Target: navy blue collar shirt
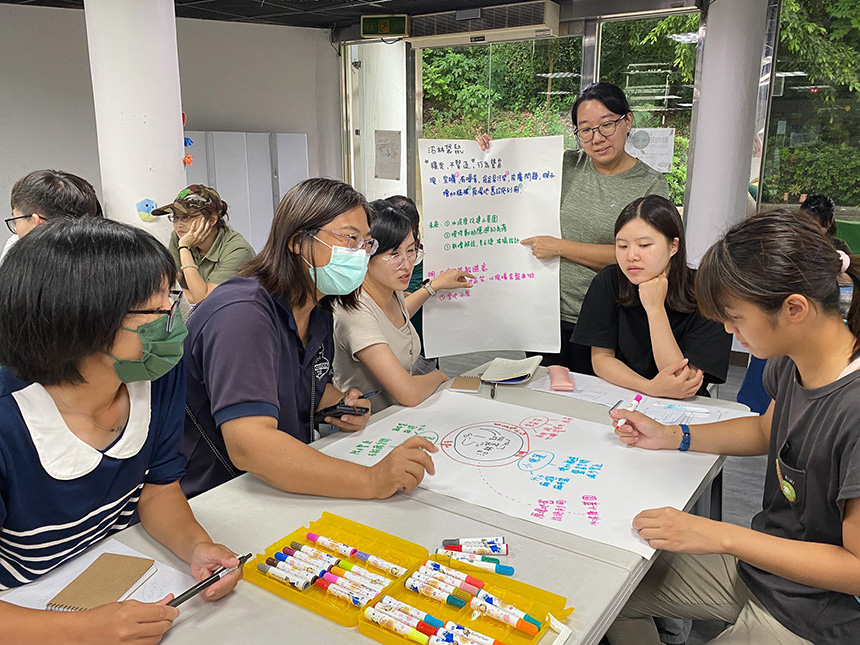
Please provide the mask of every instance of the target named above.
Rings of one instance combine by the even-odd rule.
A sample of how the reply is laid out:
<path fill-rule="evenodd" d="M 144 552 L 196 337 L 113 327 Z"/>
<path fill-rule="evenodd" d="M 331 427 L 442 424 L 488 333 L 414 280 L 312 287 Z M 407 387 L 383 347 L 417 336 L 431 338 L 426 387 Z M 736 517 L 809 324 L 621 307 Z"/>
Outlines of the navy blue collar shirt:
<path fill-rule="evenodd" d="M 187 473 L 180 483 L 187 496 L 192 497 L 241 474 L 228 456 L 220 426 L 227 421 L 250 416 L 268 416 L 276 418 L 278 429 L 305 443 L 313 441 L 312 415 L 332 377 L 331 367 L 334 355 L 332 314 L 319 307 L 313 309 L 309 321 L 307 345 L 303 344 L 291 309 L 285 301 L 269 293 L 254 277 L 233 277 L 223 283 L 195 308 L 187 323 L 189 333 L 185 341 L 183 360 L 187 371 L 187 411 L 181 453 L 188 458 Z"/>

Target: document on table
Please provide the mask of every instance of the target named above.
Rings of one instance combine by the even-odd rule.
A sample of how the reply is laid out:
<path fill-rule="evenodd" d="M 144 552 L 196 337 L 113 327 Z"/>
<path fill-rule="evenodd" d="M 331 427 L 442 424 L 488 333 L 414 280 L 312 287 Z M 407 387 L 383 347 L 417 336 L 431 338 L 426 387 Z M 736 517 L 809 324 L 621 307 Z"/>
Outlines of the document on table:
<path fill-rule="evenodd" d="M 533 522 L 633 551 L 648 559 L 654 551 L 632 527 L 633 517 L 643 509 L 671 506 L 682 510 L 719 458 L 709 454 L 630 449 L 619 441 L 608 422 L 601 424 L 445 390 L 434 395 L 415 408 L 405 408 L 354 433 L 350 433 L 321 449 L 326 454 L 364 465 L 376 464 L 398 445 L 412 436 L 422 436 L 440 448 L 433 456 L 437 474 L 423 478 L 420 487 Z"/>
<path fill-rule="evenodd" d="M 732 409 L 713 405 L 700 401 L 689 403 L 679 400 L 643 396 L 637 410 L 663 424 L 672 425 L 683 423 L 690 425 L 715 422 L 729 419 L 756 415 L 748 410 Z M 575 383 L 575 389 L 569 392 L 555 391 L 551 389 L 549 376 L 546 375 L 527 384 L 526 388 L 595 403 L 609 407 L 618 406 L 624 408 L 639 392 L 617 386 L 595 376 L 571 373 Z"/>
<path fill-rule="evenodd" d="M 35 581 L 31 583 L 15 588 L 0 596 L 0 600 L 19 606 L 32 609 L 45 609 L 48 602 L 93 563 L 100 554 L 111 553 L 146 558 L 146 555 L 121 543 L 114 539 L 107 539 Z M 156 572 L 135 590 L 127 599 L 148 603 L 155 603 L 171 593 L 178 595 L 196 583 L 193 577 L 163 563 L 156 562 Z"/>

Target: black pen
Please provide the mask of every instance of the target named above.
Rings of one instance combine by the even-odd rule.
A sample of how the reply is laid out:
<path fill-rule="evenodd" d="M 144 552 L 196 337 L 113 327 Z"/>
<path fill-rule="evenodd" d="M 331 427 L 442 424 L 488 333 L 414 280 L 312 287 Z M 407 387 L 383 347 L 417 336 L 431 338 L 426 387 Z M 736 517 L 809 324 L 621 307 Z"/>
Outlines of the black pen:
<path fill-rule="evenodd" d="M 362 395 L 358 398 L 365 399 L 369 399 L 369 398 L 378 394 L 382 393 L 383 390 L 379 389 L 381 390 L 375 390 Z"/>
<path fill-rule="evenodd" d="M 195 596 L 227 575 L 238 569 L 253 556 L 251 553 L 238 557 L 239 563 L 236 567 L 226 568 L 222 567 L 217 570 L 209 577 L 199 582 L 166 604 L 169 606 L 176 607 Z"/>
<path fill-rule="evenodd" d="M 495 399 L 496 393 L 496 389 L 497 385 L 494 381 L 492 384 L 491 382 L 491 388 L 490 395 L 492 399 Z"/>

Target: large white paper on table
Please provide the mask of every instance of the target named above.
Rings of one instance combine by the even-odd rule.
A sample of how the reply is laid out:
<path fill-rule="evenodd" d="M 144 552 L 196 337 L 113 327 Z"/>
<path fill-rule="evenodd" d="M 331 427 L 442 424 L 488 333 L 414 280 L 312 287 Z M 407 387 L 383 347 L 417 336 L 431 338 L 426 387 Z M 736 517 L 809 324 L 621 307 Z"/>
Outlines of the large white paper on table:
<path fill-rule="evenodd" d="M 691 403 L 686 401 L 653 397 L 643 395 L 637 410 L 663 424 L 672 425 L 683 423 L 689 425 L 715 422 L 735 418 L 758 415 L 748 410 L 736 409 L 712 405 L 698 401 Z M 595 403 L 609 407 L 626 407 L 638 393 L 633 390 L 614 385 L 596 376 L 575 373 L 571 373 L 575 384 L 575 389 L 568 392 L 551 390 L 549 375 L 535 379 L 525 386 L 530 389 Z"/>
<path fill-rule="evenodd" d="M 444 390 L 416 407 L 397 412 L 325 447 L 323 453 L 367 466 L 377 462 L 403 441 L 416 434 L 425 437 L 441 448 L 433 457 L 437 474 L 425 477 L 420 487 L 510 515 L 635 552 L 647 558 L 655 552 L 632 527 L 633 516 L 645 509 L 667 506 L 683 509 L 717 459 L 715 455 L 632 449 L 619 442 L 610 425 L 596 423 Z"/>
<path fill-rule="evenodd" d="M 537 260 L 520 240 L 537 235 L 560 237 L 559 213 L 563 151 L 562 136 L 492 141 L 490 151 L 482 152 L 475 141 L 445 140 L 419 140 L 424 226 L 423 243 L 426 250 L 424 274 L 429 279 L 450 268 L 465 269 L 476 277 L 470 289 L 439 292 L 424 305 L 424 345 L 427 355 L 435 357 L 475 351 L 501 350 L 560 351 L 558 259 Z"/>
<path fill-rule="evenodd" d="M 45 609 L 48 602 L 79 575 L 103 553 L 111 553 L 146 558 L 150 557 L 113 539 L 108 539 L 33 582 L 13 589 L 3 595 L 0 600 L 19 606 L 32 609 Z M 155 603 L 171 593 L 177 596 L 195 584 L 196 580 L 191 576 L 162 563 L 155 562 L 156 572 L 139 586 L 127 599 L 148 603 Z M 183 605 L 183 611 L 188 609 Z"/>

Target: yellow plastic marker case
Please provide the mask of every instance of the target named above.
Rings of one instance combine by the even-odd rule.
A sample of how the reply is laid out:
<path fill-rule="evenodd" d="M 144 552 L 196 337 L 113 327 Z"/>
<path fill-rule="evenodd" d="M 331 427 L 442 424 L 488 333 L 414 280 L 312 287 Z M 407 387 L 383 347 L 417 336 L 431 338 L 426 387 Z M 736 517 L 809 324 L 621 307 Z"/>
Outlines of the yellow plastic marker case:
<path fill-rule="evenodd" d="M 407 574 L 394 580 L 382 593 L 389 593 L 398 588 L 404 592 L 403 581 L 428 558 L 428 552 L 425 548 L 397 537 L 345 518 L 324 512 L 320 519 L 294 531 L 266 549 L 264 553 L 244 564 L 244 579 L 344 626 L 355 627 L 364 609 L 352 605 L 345 600 L 333 596 L 313 584 L 304 592 L 273 579 L 258 570 L 257 565 L 295 541 L 365 568 L 378 574 L 384 574 L 356 557 L 346 558 L 308 540 L 305 535 L 310 532 L 344 543 L 359 550 L 379 557 L 408 569 Z"/>
<path fill-rule="evenodd" d="M 388 587 L 387 595 L 427 613 L 444 622 L 451 621 L 496 639 L 507 645 L 523 645 L 537 643 L 548 629 L 547 614 L 551 614 L 560 621 L 566 619 L 575 609 L 566 607 L 566 598 L 540 589 L 517 580 L 434 553 L 431 559 L 453 569 L 459 570 L 483 581 L 487 591 L 501 600 L 511 604 L 544 624 L 538 635 L 530 635 L 511 626 L 483 615 L 472 621 L 473 610 L 468 605 L 459 609 L 447 604 L 416 593 L 406 588 L 403 584 L 409 574 Z M 415 644 L 412 640 L 389 631 L 366 618 L 362 610 L 359 622 L 359 631 L 373 640 L 390 645 Z M 374 600 L 370 605 L 375 605 L 379 600 Z"/>

